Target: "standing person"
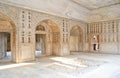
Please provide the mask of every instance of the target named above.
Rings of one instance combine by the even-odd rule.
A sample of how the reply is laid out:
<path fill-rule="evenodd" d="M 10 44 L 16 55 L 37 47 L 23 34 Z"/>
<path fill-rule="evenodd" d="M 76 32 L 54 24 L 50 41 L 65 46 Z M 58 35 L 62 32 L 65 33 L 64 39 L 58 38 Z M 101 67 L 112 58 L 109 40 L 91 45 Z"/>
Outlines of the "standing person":
<path fill-rule="evenodd" d="M 96 51 L 97 42 L 96 38 L 93 38 L 93 50 Z"/>

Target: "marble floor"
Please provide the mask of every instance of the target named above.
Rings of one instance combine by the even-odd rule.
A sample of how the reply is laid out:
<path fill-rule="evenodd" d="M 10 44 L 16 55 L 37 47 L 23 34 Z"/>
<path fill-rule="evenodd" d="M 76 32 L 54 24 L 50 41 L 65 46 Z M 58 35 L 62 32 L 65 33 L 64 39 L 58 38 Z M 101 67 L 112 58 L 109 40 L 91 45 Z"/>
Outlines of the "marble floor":
<path fill-rule="evenodd" d="M 71 54 L 72 55 L 61 57 L 57 57 L 53 56 L 47 57 L 39 57 L 35 62 L 31 62 L 16 64 L 8 62 L 4 63 L 0 62 L 0 78 L 120 78 L 120 55 L 104 54 L 86 53 L 75 53 L 75 52 Z"/>

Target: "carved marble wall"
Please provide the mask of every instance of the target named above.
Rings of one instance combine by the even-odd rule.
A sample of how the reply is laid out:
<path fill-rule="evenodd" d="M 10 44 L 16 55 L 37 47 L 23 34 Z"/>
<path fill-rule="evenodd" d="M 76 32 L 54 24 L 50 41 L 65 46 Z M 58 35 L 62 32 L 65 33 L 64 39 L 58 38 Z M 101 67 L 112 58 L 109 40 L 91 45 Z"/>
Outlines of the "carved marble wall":
<path fill-rule="evenodd" d="M 12 61 L 17 62 L 31 61 L 37 59 L 35 58 L 36 44 L 36 34 L 46 34 L 45 44 L 46 51 L 45 49 L 46 56 L 51 55 L 60 55 L 58 56 L 69 55 L 70 53 L 70 45 L 69 47 L 70 41 L 70 32 L 71 28 L 75 26 L 79 26 L 81 28 L 83 35 L 83 42 L 81 43 L 84 43 L 84 40 L 86 23 L 80 21 L 74 20 L 69 19 L 60 17 L 47 14 L 31 10 L 17 7 L 15 7 L 8 5 L 0 3 L 0 13 L 4 16 L 6 16 L 10 19 L 8 20 L 7 20 L 11 25 L 13 28 L 13 30 L 11 30 L 11 35 L 12 48 L 11 48 L 13 52 L 12 57 L 13 58 Z M 45 27 L 45 32 L 41 31 L 37 31 L 36 28 L 40 25 Z M 0 29 L 3 30 L 2 24 L 1 26 L 0 24 Z M 84 47 L 84 44 L 83 45 Z M 83 50 L 84 52 L 84 49 Z"/>
<path fill-rule="evenodd" d="M 76 20 L 73 20 L 56 16 L 51 15 L 23 8 L 15 7 L 8 5 L 0 3 L 0 20 L 4 17 L 7 25 L 4 25 L 3 20 L 0 24 L 0 32 L 10 32 L 11 34 L 11 41 L 12 57 L 12 61 L 17 62 L 31 61 L 37 59 L 35 58 L 36 44 L 36 34 L 45 34 L 45 54 L 46 56 L 53 55 L 63 56 L 64 55 L 69 55 L 70 53 L 70 45 L 74 45 L 74 43 L 70 43 L 70 39 L 71 35 L 70 32 L 71 32 L 73 28 L 77 26 L 80 30 L 79 31 L 80 34 L 72 41 L 76 40 L 79 41 L 79 44 L 75 44 L 76 45 L 78 45 L 76 50 L 74 51 L 80 51 L 85 52 L 85 51 L 89 52 L 89 51 L 93 52 L 93 48 L 92 41 L 93 37 L 96 36 L 98 40 L 98 51 L 96 52 L 105 53 L 119 53 L 120 44 L 119 42 L 120 38 L 119 35 L 120 37 L 119 31 L 120 33 L 120 20 L 107 21 L 101 22 L 91 23 L 87 24 L 87 23 Z M 41 26 L 45 27 L 45 31 L 41 30 Z M 78 33 L 71 33 L 74 35 Z M 4 27 L 7 26 L 9 27 Z"/>
<path fill-rule="evenodd" d="M 89 49 L 91 51 L 93 51 L 92 46 L 93 48 L 92 44 L 92 40 L 94 36 L 97 36 L 98 38 L 98 43 L 99 47 L 98 51 L 101 53 L 120 53 L 119 50 L 119 43 L 120 45 L 119 40 L 120 26 L 120 20 L 110 20 L 112 21 L 107 21 L 99 22 L 91 23 L 87 25 L 87 37 L 88 35 L 87 39 L 88 37 L 87 41 L 88 39 Z"/>

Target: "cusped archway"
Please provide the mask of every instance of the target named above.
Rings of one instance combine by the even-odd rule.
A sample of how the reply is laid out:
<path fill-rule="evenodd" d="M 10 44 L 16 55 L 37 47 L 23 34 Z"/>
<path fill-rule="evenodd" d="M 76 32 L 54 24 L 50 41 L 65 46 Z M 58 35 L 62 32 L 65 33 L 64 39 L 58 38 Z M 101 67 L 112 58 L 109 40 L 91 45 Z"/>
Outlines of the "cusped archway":
<path fill-rule="evenodd" d="M 12 56 L 11 57 L 11 61 L 16 61 L 16 27 L 13 21 L 7 16 L 1 13 L 0 14 L 0 41 L 1 39 L 0 46 L 1 46 L 0 49 L 0 58 L 2 58 L 2 59 L 7 56 L 8 52 L 8 50 L 11 52 Z"/>
<path fill-rule="evenodd" d="M 60 30 L 57 24 L 51 20 L 49 19 L 47 19 L 42 21 L 37 25 L 36 29 L 35 33 L 36 32 L 37 35 L 38 33 L 40 37 L 41 34 L 41 38 L 44 33 L 44 38 L 43 38 L 45 46 L 44 49 L 45 53 L 44 51 L 45 55 L 59 55 L 60 45 Z M 41 29 L 39 30 L 37 30 L 37 29 Z"/>

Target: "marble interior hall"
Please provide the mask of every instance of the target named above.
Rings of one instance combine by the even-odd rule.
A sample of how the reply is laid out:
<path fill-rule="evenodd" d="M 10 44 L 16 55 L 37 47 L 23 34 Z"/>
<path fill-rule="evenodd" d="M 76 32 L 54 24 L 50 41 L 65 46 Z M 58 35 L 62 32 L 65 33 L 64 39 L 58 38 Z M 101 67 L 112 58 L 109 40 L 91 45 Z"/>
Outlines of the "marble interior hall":
<path fill-rule="evenodd" d="M 73 52 L 93 53 L 104 54 L 120 54 L 120 4 L 120 0 L 67 0 L 17 0 L 0 0 L 0 59 L 4 60 L 7 59 L 11 59 L 12 62 L 20 63 L 21 62 L 31 61 L 35 61 L 37 56 L 38 57 L 55 55 L 53 56 L 64 56 L 69 55 Z"/>
<path fill-rule="evenodd" d="M 0 78 L 120 78 L 120 20 L 120 0 L 0 0 Z"/>

